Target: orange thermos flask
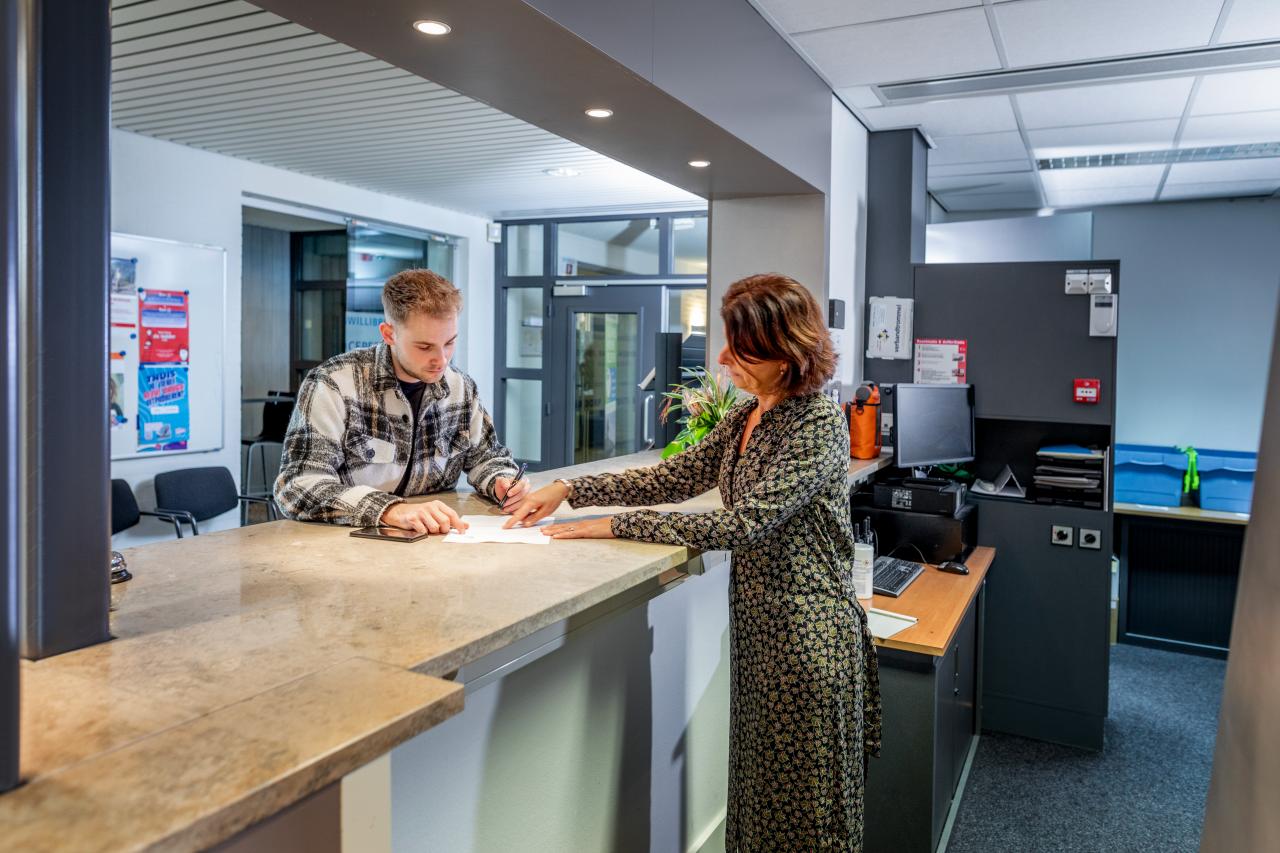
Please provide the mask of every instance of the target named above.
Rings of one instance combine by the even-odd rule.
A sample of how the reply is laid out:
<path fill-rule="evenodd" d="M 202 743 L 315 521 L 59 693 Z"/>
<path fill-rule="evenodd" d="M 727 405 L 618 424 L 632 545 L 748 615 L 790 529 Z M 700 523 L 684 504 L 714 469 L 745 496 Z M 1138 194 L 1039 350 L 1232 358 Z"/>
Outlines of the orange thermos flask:
<path fill-rule="evenodd" d="M 877 458 L 881 452 L 881 436 L 879 410 L 882 403 L 878 385 L 873 382 L 867 382 L 860 386 L 855 393 L 854 400 L 847 405 L 850 430 L 850 452 L 852 458 L 863 459 Z"/>

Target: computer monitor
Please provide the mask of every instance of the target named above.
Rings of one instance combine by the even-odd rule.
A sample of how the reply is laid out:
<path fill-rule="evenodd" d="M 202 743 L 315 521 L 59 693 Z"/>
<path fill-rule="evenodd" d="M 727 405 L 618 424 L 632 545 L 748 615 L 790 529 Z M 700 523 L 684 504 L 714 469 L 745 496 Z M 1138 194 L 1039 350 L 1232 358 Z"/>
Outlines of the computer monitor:
<path fill-rule="evenodd" d="M 975 458 L 974 407 L 974 390 L 972 385 L 904 384 L 894 385 L 892 397 L 893 427 L 895 438 L 895 465 L 903 469 L 969 461 Z"/>

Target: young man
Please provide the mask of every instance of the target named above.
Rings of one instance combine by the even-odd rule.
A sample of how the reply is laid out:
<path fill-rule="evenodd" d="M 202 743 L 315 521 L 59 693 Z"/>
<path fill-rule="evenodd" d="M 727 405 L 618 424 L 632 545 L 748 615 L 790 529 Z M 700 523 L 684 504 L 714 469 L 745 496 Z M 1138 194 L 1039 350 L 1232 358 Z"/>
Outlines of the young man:
<path fill-rule="evenodd" d="M 385 319 L 379 328 L 385 343 L 337 355 L 309 373 L 303 383 L 285 439 L 280 472 L 274 488 L 276 503 L 291 518 L 362 526 L 385 525 L 440 534 L 463 525 L 455 511 L 440 501 L 406 503 L 403 498 L 453 489 L 462 471 L 479 494 L 513 509 L 529 488 L 526 478 L 511 484 L 518 471 L 508 450 L 498 442 L 490 417 L 481 404 L 474 380 L 449 365 L 457 342 L 457 323 L 462 304 L 461 292 L 440 275 L 422 268 L 398 273 L 385 283 L 382 295 Z"/>

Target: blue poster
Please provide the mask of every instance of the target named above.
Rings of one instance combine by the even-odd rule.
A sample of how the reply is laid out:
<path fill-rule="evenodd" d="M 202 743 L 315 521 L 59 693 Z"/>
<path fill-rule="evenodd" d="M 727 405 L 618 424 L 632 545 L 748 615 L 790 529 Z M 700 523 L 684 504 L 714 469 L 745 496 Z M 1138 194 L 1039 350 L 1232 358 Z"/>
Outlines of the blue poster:
<path fill-rule="evenodd" d="M 190 425 L 188 370 L 187 366 L 143 365 L 138 369 L 139 389 L 138 424 L 138 451 L 186 450 L 188 445 Z"/>

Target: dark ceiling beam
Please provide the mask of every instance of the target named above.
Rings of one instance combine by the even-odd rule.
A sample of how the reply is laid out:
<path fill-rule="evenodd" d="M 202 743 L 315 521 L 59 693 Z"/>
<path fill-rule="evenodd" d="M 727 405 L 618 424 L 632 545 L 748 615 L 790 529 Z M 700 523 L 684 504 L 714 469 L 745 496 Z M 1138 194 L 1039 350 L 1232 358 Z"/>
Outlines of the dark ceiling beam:
<path fill-rule="evenodd" d="M 825 188 L 806 180 L 521 0 L 368 0 L 356 4 L 346 0 L 255 0 L 256 4 L 301 25 L 591 149 L 707 199 L 815 193 Z M 444 21 L 454 29 L 447 37 L 429 37 L 414 31 L 411 23 L 426 18 Z M 590 119 L 583 110 L 600 105 L 616 111 L 610 119 Z M 698 158 L 712 161 L 709 169 L 694 169 L 687 162 Z"/>

